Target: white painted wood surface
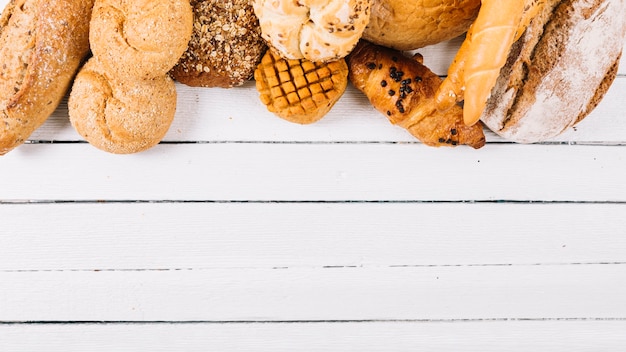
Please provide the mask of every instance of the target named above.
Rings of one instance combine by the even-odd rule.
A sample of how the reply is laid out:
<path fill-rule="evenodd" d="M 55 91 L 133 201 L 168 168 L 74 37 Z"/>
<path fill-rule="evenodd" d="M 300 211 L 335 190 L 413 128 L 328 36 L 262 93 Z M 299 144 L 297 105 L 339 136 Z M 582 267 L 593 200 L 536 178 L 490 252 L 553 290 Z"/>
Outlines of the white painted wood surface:
<path fill-rule="evenodd" d="M 514 145 L 490 133 L 484 149 L 433 149 L 424 146 L 373 110 L 352 86 L 327 117 L 312 126 L 291 125 L 262 108 L 252 83 L 236 89 L 197 89 L 180 85 L 177 118 L 162 144 L 142 154 L 120 156 L 106 154 L 83 142 L 69 124 L 65 102 L 28 143 L 0 159 L 0 351 L 299 351 L 620 351 L 626 347 L 626 62 L 623 58 L 618 77 L 600 106 L 580 125 L 549 142 L 536 145 Z M 460 40 L 423 49 L 427 66 L 443 75 Z"/>

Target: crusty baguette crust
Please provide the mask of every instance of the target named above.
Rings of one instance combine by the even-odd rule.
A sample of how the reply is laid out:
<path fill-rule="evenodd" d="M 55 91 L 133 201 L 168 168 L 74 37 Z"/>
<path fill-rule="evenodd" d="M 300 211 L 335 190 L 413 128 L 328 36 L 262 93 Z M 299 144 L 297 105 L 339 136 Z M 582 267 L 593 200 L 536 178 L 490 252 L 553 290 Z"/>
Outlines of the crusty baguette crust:
<path fill-rule="evenodd" d="M 12 0 L 3 11 L 0 21 L 0 62 L 6 65 L 0 78 L 0 155 L 5 154 L 21 144 L 53 113 L 67 91 L 76 72 L 89 51 L 89 43 L 88 38 L 89 28 L 87 19 L 90 15 L 94 0 Z"/>
<path fill-rule="evenodd" d="M 466 32 L 478 13 L 481 4 L 481 0 L 441 0 L 437 1 L 417 0 L 373 0 L 370 21 L 363 34 L 363 38 L 373 43 L 401 50 L 413 50 L 454 38 Z"/>
<path fill-rule="evenodd" d="M 590 113 L 603 97 L 614 78 L 626 35 L 626 0 L 552 0 L 554 7 L 534 19 L 526 32 L 512 48 L 507 65 L 503 68 L 481 119 L 490 129 L 508 140 L 523 143 L 532 143 L 544 141 L 556 136 L 577 123 Z"/>

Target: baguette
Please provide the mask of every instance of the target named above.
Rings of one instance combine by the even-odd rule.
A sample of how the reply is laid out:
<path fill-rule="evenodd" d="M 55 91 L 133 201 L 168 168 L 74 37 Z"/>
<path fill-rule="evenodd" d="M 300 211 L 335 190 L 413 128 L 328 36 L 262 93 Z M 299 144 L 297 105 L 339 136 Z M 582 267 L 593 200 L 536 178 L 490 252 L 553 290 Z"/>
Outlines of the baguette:
<path fill-rule="evenodd" d="M 72 80 L 89 51 L 89 20 L 94 0 L 12 0 L 3 11 L 0 20 L 0 61 L 4 65 L 0 77 L 0 156 L 5 154 L 23 143 L 54 111 L 71 85 Z"/>

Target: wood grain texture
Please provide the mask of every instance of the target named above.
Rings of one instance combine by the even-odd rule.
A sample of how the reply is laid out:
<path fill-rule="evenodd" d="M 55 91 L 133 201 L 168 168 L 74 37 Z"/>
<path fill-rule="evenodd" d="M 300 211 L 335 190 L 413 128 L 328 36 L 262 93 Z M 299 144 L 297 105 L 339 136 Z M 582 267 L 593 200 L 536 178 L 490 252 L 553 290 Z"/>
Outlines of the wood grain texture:
<path fill-rule="evenodd" d="M 366 99 L 351 87 L 324 120 L 304 127 L 281 120 L 263 109 L 252 82 L 235 89 L 191 88 L 178 84 L 177 116 L 163 143 L 144 153 L 122 156 L 106 154 L 84 143 L 68 122 L 66 100 L 26 144 L 0 159 L 0 351 L 299 351 L 605 351 L 622 349 L 626 344 L 626 208 L 626 118 L 626 60 L 624 56 L 617 79 L 598 108 L 577 127 L 541 145 L 516 145 L 488 133 L 488 145 L 480 150 L 427 148 L 372 109 Z M 444 76 L 461 38 L 420 50 L 429 68 Z"/>
<path fill-rule="evenodd" d="M 18 325 L 0 326 L 0 349 L 6 352 L 81 352 L 85 351 L 102 352 L 116 351 L 155 352 L 186 351 L 192 352 L 217 351 L 257 351 L 262 350 L 278 352 L 307 351 L 377 351 L 488 352 L 508 351 L 513 352 L 544 351 L 558 352 L 619 351 L 626 343 L 626 321 L 549 321 L 478 321 L 456 322 L 382 322 L 360 323 L 289 323 L 275 324 L 259 323 L 237 324 L 166 324 L 152 325 L 104 324 L 36 325 Z"/>
<path fill-rule="evenodd" d="M 67 203 L 63 204 L 5 204 L 0 206 L 0 217 L 5 235 L 0 236 L 0 271 L 42 271 L 240 269 L 359 267 L 422 267 L 572 265 L 626 262 L 626 238 L 621 235 L 626 225 L 626 204 L 551 203 L 547 204 L 499 203 L 99 203 L 86 204 Z M 24 214 L 37 221 L 24 221 Z"/>
<path fill-rule="evenodd" d="M 4 287 L 0 292 L 0 321 L 305 321 L 491 319 L 621 319 L 626 317 L 625 284 L 626 264 L 598 264 L 592 265 L 478 266 L 444 267 L 400 267 L 316 268 L 270 269 L 256 268 L 124 271 L 0 272 L 0 280 Z"/>

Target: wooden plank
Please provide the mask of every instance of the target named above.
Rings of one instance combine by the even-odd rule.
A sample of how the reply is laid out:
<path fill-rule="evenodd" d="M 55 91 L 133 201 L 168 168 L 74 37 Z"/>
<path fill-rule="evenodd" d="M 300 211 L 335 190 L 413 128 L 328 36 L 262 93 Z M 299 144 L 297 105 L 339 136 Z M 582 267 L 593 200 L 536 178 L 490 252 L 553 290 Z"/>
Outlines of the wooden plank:
<path fill-rule="evenodd" d="M 582 318 L 605 319 L 626 319 L 626 284 L 626 264 L 599 264 L 593 265 L 479 266 L 444 267 L 382 267 L 378 266 L 354 268 L 236 269 L 117 271 L 0 272 L 2 287 L 0 291 L 0 321 L 288 321 L 373 320 L 518 319 L 577 319 Z"/>
<path fill-rule="evenodd" d="M 0 350 L 7 352 L 78 352 L 141 351 L 159 352 L 182 351 L 289 351 L 405 351 L 458 352 L 471 351 L 494 352 L 508 351 L 513 352 L 544 351 L 558 352 L 607 351 L 621 350 L 626 343 L 626 321 L 471 321 L 467 322 L 401 322 L 345 323 L 294 323 L 272 324 L 265 323 L 237 324 L 188 324 L 130 325 L 126 324 L 16 325 L 0 326 Z"/>
<path fill-rule="evenodd" d="M 147 270 L 257 268 L 301 268 L 399 266 L 446 266 L 563 265 L 575 263 L 617 263 L 626 261 L 626 239 L 622 233 L 626 225 L 626 204 L 413 203 L 117 203 L 69 204 L 0 204 L 2 227 L 0 238 L 0 271 L 97 270 Z"/>
<path fill-rule="evenodd" d="M 623 162 L 626 158 L 626 148 L 615 146 L 529 145 L 504 144 L 477 151 L 468 148 L 450 149 L 436 149 L 413 144 L 351 144 L 312 144 L 234 143 L 161 145 L 143 154 L 121 156 L 106 154 L 86 144 L 49 144 L 26 145 L 0 159 L 0 169 L 11 171 L 0 173 L 0 200 L 199 200 L 266 201 L 482 201 L 506 200 L 527 201 L 626 201 L 626 188 L 622 186 L 626 173 Z"/>
<path fill-rule="evenodd" d="M 365 97 L 351 86 L 326 117 L 314 124 L 308 125 L 298 125 L 283 120 L 268 112 L 258 99 L 258 94 L 252 82 L 244 86 L 231 89 L 208 88 L 192 88 L 178 84 L 179 98 L 177 113 L 174 122 L 164 140 L 169 142 L 186 141 L 269 141 L 332 142 L 342 141 L 359 142 L 363 141 L 418 142 L 415 138 L 399 127 L 391 125 L 386 117 L 374 110 Z M 598 107 L 578 126 L 557 137 L 553 141 L 565 141 L 579 143 L 593 143 L 602 142 L 613 144 L 626 142 L 626 123 L 622 116 L 626 105 L 626 98 L 622 92 L 626 90 L 626 76 L 619 76 Z M 69 123 L 66 102 L 65 100 L 50 119 L 30 137 L 32 141 L 83 141 Z M 504 140 L 487 131 L 488 142 L 500 142 Z"/>

